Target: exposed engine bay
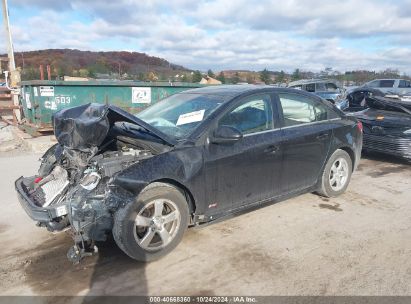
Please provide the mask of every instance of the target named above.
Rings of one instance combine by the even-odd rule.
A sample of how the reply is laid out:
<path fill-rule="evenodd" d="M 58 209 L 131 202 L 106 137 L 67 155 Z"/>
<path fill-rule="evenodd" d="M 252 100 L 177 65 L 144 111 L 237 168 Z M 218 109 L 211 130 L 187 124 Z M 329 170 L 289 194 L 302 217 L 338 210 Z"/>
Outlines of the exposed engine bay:
<path fill-rule="evenodd" d="M 166 150 L 170 147 L 162 139 L 130 121 L 130 114 L 124 115 L 120 112 L 113 111 L 109 106 L 90 104 L 75 108 L 75 112 L 71 109 L 59 112 L 54 118 L 54 125 L 55 133 L 58 143 L 47 151 L 41 159 L 41 165 L 36 176 L 21 179 L 21 187 L 20 194 L 26 197 L 24 204 L 30 204 L 24 208 L 33 212 L 30 216 L 38 221 L 38 225 L 46 228 L 51 231 L 69 231 L 74 240 L 75 244 L 69 251 L 67 257 L 76 264 L 82 257 L 92 254 L 96 249 L 93 241 L 104 241 L 112 229 L 114 212 L 123 204 L 134 198 L 132 194 L 112 184 L 113 179 L 117 174 L 131 165 L 149 158 Z M 35 216 L 35 212 L 45 211 L 50 217 L 46 220 Z"/>

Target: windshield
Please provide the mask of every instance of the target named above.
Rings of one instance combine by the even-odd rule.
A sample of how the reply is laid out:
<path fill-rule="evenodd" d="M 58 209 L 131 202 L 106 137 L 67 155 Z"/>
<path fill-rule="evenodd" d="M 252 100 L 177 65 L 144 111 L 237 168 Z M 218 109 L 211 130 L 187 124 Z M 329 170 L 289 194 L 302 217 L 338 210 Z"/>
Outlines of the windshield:
<path fill-rule="evenodd" d="M 186 93 L 181 93 L 170 96 L 151 106 L 136 115 L 136 116 L 152 126 L 158 129 L 167 135 L 178 140 L 179 139 L 187 138 L 196 128 L 204 120 L 216 109 L 223 103 L 224 99 L 223 97 L 215 95 L 194 94 Z"/>

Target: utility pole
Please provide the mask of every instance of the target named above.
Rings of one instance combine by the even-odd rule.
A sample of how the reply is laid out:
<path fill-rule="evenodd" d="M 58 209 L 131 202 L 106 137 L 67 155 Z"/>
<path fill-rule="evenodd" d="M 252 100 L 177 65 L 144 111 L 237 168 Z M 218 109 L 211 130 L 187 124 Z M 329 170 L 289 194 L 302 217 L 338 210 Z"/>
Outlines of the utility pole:
<path fill-rule="evenodd" d="M 11 87 L 16 87 L 21 80 L 19 71 L 16 70 L 14 55 L 14 51 L 13 47 L 12 38 L 9 20 L 8 7 L 7 0 L 2 0 L 3 7 L 3 16 L 4 26 L 6 33 L 7 37 L 6 42 L 7 40 L 8 57 L 9 61 L 10 83 Z M 19 106 L 19 100 L 17 92 L 12 91 L 13 104 L 16 106 Z M 15 109 L 14 114 L 16 118 L 19 123 L 21 120 L 21 114 L 19 109 Z"/>
<path fill-rule="evenodd" d="M 14 53 L 12 41 L 12 37 L 10 27 L 9 20 L 8 7 L 7 0 L 2 0 L 3 4 L 3 15 L 4 27 L 6 32 L 7 38 L 7 44 L 9 63 L 9 71 L 11 72 L 15 70 L 16 68 L 15 66 Z"/>

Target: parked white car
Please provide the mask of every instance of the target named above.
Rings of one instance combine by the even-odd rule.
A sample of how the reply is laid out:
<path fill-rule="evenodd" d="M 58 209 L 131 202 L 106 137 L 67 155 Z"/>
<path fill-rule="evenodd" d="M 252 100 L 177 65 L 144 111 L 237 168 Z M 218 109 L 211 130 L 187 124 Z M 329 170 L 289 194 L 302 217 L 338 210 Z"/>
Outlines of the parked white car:
<path fill-rule="evenodd" d="M 377 89 L 387 94 L 406 95 L 410 95 L 411 93 L 411 82 L 410 80 L 402 79 L 377 79 L 366 83 L 361 87 L 366 87 L 373 88 Z"/>

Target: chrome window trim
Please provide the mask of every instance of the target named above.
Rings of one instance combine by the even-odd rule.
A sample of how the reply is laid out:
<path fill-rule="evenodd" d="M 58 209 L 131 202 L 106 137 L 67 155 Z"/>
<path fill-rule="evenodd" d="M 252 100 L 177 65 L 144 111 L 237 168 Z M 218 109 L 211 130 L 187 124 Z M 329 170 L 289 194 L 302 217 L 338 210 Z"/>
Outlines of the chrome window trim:
<path fill-rule="evenodd" d="M 325 120 L 312 122 L 308 123 L 304 123 L 292 126 L 283 127 L 281 128 L 277 128 L 266 130 L 248 134 L 243 135 L 243 137 L 248 137 L 254 135 L 258 135 L 266 133 L 280 130 L 293 128 L 297 127 L 301 127 L 303 126 L 319 124 L 334 121 L 341 120 L 343 119 L 339 117 L 337 118 L 329 119 Z"/>
<path fill-rule="evenodd" d="M 281 130 L 281 128 L 273 128 L 275 129 L 270 129 L 262 131 L 260 131 L 256 132 L 243 135 L 243 137 L 248 137 L 254 135 L 258 135 L 271 132 Z"/>
<path fill-rule="evenodd" d="M 320 121 L 316 121 L 308 123 L 303 123 L 296 125 L 283 127 L 280 129 L 286 129 L 298 127 L 310 125 L 313 125 L 327 122 L 339 120 L 342 120 L 342 118 L 338 117 L 337 118 L 329 119 Z"/>

